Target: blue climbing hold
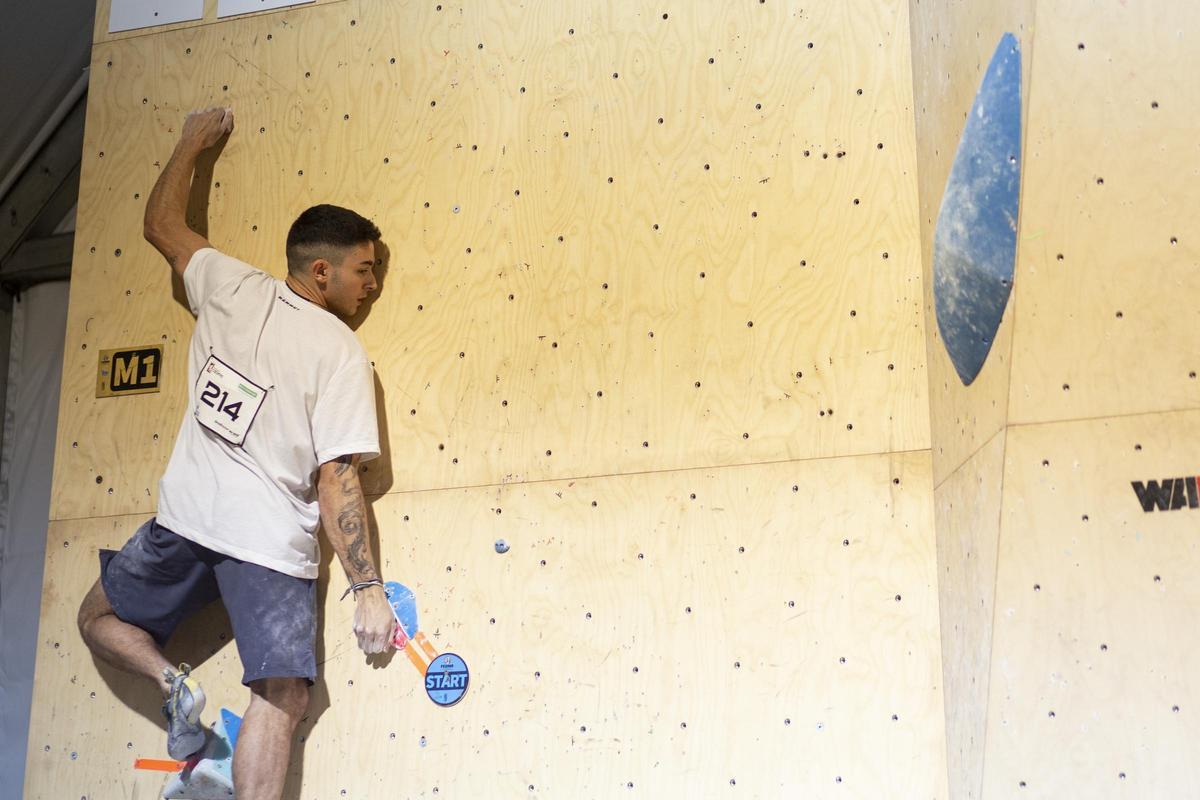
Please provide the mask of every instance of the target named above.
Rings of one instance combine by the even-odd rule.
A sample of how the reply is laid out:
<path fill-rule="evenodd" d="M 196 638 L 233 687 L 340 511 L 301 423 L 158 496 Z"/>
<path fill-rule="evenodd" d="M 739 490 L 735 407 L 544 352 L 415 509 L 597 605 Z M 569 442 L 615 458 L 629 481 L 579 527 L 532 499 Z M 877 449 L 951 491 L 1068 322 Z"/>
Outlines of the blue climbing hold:
<path fill-rule="evenodd" d="M 965 125 L 941 205 L 934 238 L 933 259 L 935 309 L 939 330 L 948 354 L 964 386 L 976 379 L 991 349 L 1012 289 L 1017 239 L 1021 159 L 1021 63 L 1019 41 L 1011 34 L 1005 34 L 996 48 Z"/>

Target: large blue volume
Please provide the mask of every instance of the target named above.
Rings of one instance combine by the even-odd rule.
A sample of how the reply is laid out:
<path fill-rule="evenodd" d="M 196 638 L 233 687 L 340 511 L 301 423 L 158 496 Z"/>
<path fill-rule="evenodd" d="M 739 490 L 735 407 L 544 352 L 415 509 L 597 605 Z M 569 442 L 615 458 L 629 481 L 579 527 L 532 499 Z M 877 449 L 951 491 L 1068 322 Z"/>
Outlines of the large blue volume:
<path fill-rule="evenodd" d="M 1021 161 L 1021 59 L 1018 39 L 1011 33 L 1002 36 L 979 89 L 960 138 L 957 154 L 944 192 L 934 238 L 933 261 L 935 306 L 938 325 L 946 350 L 964 386 L 976 379 L 991 349 L 1012 289 L 1016 253 Z"/>

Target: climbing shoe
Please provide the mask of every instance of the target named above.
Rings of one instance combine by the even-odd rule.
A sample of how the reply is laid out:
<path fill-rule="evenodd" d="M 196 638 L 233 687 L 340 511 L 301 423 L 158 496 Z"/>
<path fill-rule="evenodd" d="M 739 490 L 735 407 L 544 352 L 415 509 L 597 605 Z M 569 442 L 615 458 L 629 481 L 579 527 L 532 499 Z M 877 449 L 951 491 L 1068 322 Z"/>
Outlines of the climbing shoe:
<path fill-rule="evenodd" d="M 184 760 L 203 748 L 206 737 L 205 731 L 200 722 L 200 715 L 205 705 L 205 695 L 197 680 L 190 676 L 191 666 L 182 663 L 178 673 L 164 669 L 164 678 L 170 682 L 170 691 L 162 709 L 167 720 L 168 738 L 168 754 L 172 759 Z"/>

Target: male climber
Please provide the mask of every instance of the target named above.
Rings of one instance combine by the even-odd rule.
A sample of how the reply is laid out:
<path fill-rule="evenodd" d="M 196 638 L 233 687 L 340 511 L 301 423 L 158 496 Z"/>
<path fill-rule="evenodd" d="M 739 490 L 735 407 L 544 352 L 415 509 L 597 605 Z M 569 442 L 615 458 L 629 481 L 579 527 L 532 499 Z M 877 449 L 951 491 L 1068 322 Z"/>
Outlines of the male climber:
<path fill-rule="evenodd" d="M 376 226 L 352 211 L 327 204 L 308 209 L 291 225 L 286 244 L 288 274 L 284 282 L 220 252 L 186 225 L 185 213 L 197 157 L 233 131 L 232 109 L 210 109 L 187 116 L 179 141 L 148 199 L 143 234 L 182 278 L 196 325 L 190 344 L 188 402 L 172 456 L 159 485 L 158 516 L 143 524 L 119 552 L 102 551 L 100 577 L 81 603 L 78 620 L 83 639 L 97 658 L 156 682 L 164 694 L 170 756 L 181 760 L 201 749 L 206 735 L 199 722 L 205 696 L 186 664 L 175 670 L 160 649 L 181 620 L 219 596 L 228 611 L 251 698 L 243 720 L 232 765 L 238 800 L 277 800 L 283 789 L 293 733 L 307 706 L 309 687 L 315 678 L 317 528 L 321 522 L 355 595 L 354 632 L 364 653 L 379 653 L 392 646 L 395 624 L 370 548 L 368 518 L 358 475 L 358 461 L 379 455 L 372 367 L 363 349 L 345 322 L 374 289 Z"/>

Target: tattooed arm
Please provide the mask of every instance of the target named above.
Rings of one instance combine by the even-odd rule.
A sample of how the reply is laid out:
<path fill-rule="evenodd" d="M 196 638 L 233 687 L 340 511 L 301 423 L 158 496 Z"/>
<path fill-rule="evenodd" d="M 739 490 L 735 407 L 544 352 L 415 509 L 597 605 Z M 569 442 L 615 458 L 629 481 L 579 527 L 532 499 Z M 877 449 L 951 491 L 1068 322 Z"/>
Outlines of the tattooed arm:
<path fill-rule="evenodd" d="M 344 456 L 320 466 L 318 500 L 324 530 L 351 583 L 380 579 L 371 553 L 369 523 L 357 468 L 359 456 Z M 353 593 L 356 604 L 354 628 L 360 648 L 367 653 L 381 653 L 391 646 L 396 623 L 382 586 L 371 586 Z"/>

